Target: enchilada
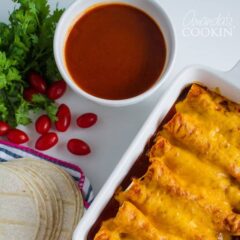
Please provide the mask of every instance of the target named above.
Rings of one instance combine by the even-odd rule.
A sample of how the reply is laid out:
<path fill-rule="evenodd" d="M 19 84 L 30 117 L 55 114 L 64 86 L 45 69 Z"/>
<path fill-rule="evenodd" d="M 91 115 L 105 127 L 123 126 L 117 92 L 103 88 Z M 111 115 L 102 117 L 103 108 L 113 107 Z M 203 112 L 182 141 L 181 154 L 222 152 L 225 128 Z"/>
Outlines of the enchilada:
<path fill-rule="evenodd" d="M 240 235 L 240 191 L 239 187 L 240 173 L 240 134 L 240 116 L 239 105 L 228 100 L 216 93 L 194 84 L 190 89 L 186 97 L 175 105 L 175 115 L 159 131 L 148 153 L 149 166 L 147 171 L 141 178 L 133 178 L 127 189 L 121 189 L 115 196 L 120 206 L 116 217 L 103 222 L 101 227 L 94 239 L 99 240 L 124 239 L 160 239 L 169 240 L 173 239 L 200 240 L 216 240 L 220 239 L 227 240 Z M 130 222 L 127 216 L 135 216 Z M 115 232 L 119 238 L 111 238 Z M 99 238 L 105 235 L 105 238 Z M 112 228 L 108 226 L 116 226 Z"/>

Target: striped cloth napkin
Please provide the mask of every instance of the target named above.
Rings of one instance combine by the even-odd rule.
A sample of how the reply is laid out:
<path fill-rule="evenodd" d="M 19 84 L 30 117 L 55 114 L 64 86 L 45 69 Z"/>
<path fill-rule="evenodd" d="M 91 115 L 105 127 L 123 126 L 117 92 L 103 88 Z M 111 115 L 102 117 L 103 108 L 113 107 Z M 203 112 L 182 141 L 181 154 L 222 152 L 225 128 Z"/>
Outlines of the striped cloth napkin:
<path fill-rule="evenodd" d="M 25 157 L 33 158 L 41 160 L 45 160 L 55 164 L 59 166 L 65 170 L 74 178 L 78 185 L 82 193 L 84 201 L 84 204 L 85 210 L 88 208 L 93 200 L 94 196 L 92 187 L 89 181 L 79 166 L 72 164 L 68 162 L 51 157 L 40 152 L 34 150 L 28 147 L 18 145 L 1 140 L 0 141 L 0 162 L 5 162 L 20 158 L 27 158 Z"/>

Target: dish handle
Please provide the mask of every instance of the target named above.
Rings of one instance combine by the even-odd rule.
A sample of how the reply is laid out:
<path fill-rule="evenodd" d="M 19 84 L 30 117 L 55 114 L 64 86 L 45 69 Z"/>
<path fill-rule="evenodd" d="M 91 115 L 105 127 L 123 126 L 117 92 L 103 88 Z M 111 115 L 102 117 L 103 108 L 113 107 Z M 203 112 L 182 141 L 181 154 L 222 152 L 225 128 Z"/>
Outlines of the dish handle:
<path fill-rule="evenodd" d="M 223 77 L 227 79 L 232 85 L 238 87 L 236 88 L 240 88 L 240 59 L 234 66 L 231 70 L 227 71 L 222 73 Z"/>

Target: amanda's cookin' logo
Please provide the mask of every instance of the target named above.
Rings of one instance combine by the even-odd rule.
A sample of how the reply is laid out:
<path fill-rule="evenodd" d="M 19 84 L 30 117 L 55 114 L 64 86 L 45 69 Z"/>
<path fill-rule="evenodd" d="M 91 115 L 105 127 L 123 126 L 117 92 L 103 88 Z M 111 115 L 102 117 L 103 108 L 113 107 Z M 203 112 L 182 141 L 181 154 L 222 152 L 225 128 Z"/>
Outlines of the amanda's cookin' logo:
<path fill-rule="evenodd" d="M 230 16 L 224 16 L 220 13 L 215 17 L 198 16 L 195 10 L 190 10 L 185 16 L 183 20 L 182 27 L 182 33 L 184 37 L 206 37 L 204 38 L 211 37 L 230 37 L 233 35 L 233 31 L 235 27 L 233 24 L 233 18 Z"/>

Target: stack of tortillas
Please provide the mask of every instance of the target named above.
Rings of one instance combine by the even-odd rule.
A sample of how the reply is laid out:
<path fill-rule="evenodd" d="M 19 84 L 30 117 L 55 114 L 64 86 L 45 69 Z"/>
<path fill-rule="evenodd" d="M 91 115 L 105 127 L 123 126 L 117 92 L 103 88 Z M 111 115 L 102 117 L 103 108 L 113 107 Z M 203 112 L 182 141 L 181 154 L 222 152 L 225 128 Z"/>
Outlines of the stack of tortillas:
<path fill-rule="evenodd" d="M 55 165 L 44 161 L 25 159 L 18 160 L 0 164 L 0 240 L 70 240 L 74 230 L 83 213 L 83 203 L 81 193 L 71 176 L 62 169 Z"/>

